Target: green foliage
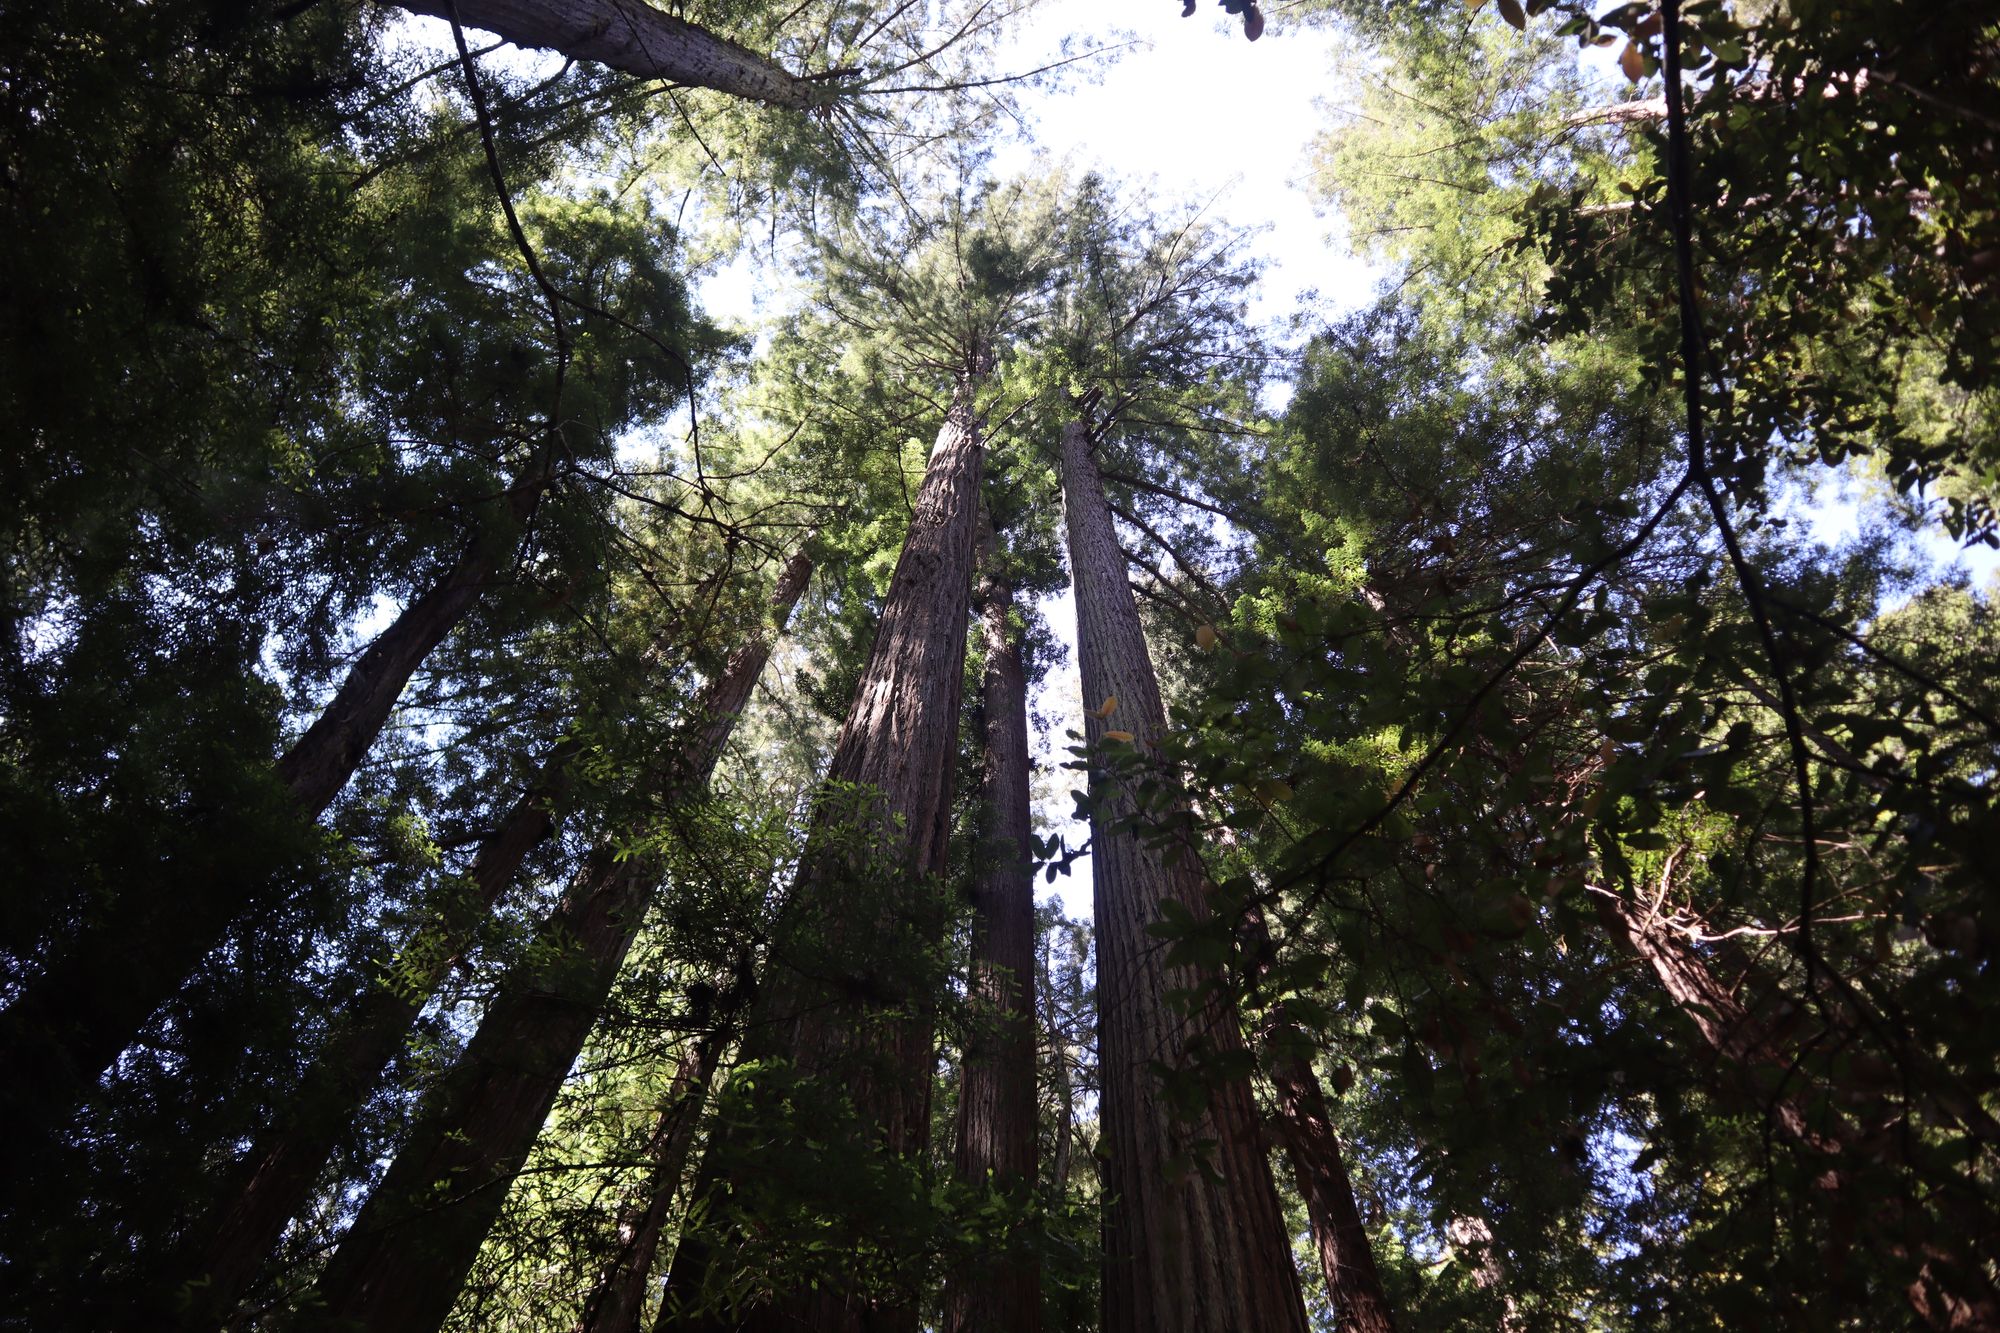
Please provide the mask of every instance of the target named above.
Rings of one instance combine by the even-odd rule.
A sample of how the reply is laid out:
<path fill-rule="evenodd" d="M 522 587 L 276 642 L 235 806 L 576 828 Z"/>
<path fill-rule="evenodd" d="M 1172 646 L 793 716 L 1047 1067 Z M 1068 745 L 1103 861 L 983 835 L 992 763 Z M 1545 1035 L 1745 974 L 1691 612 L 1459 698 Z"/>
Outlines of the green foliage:
<path fill-rule="evenodd" d="M 817 79 L 827 106 L 799 116 L 569 66 L 530 77 L 481 58 L 491 142 L 472 120 L 463 70 L 391 42 L 376 5 L 56 0 L 0 12 L 0 842 L 18 890 L 0 897 L 0 999 L 108 920 L 168 923 L 223 885 L 256 897 L 3 1203 L 0 1325 L 59 1329 L 160 1318 L 187 1278 L 193 1220 L 258 1135 L 291 1114 L 340 1016 L 387 996 L 427 1005 L 408 1044 L 356 1116 L 251 1297 L 250 1326 L 288 1320 L 411 1119 L 507 976 L 557 990 L 580 965 L 574 943 L 538 926 L 595 848 L 659 872 L 637 946 L 452 1316 L 454 1328 L 571 1329 L 618 1245 L 681 1064 L 705 1040 L 727 1049 L 772 955 L 803 971 L 845 1017 L 841 1078 L 768 1059 L 738 1063 L 694 1126 L 732 1155 L 671 1194 L 663 1240 L 731 1233 L 743 1247 L 680 1303 L 722 1311 L 813 1282 L 922 1311 L 966 1259 L 1032 1246 L 1049 1330 L 1095 1327 L 1100 1267 L 1095 1011 L 1088 927 L 1044 911 L 1038 985 L 1039 1180 L 1024 1195 L 954 1180 L 943 1141 L 891 1156 L 856 1109 L 856 1079 L 889 1076 L 910 1030 L 942 1034 L 930 1121 L 947 1124 L 959 1046 L 984 1018 L 956 994 L 963 881 L 982 856 L 972 747 L 958 759 L 950 873 L 922 885 L 883 857 L 878 793 L 817 782 L 868 651 L 945 402 L 975 367 L 1001 568 L 1024 599 L 1059 591 L 1057 430 L 1089 423 L 1174 719 L 1158 750 L 1113 737 L 1073 753 L 1135 799 L 1123 831 L 1203 849 L 1208 911 L 1171 906 L 1148 929 L 1167 961 L 1211 974 L 1178 1005 L 1238 1004 L 1256 1052 L 1197 1046 L 1154 1069 L 1172 1105 L 1303 1058 L 1326 1086 L 1388 1293 L 1410 1328 L 1880 1327 L 1910 1321 L 1913 1299 L 1991 1300 L 1996 1224 L 1996 750 L 1995 591 L 1939 577 L 1914 541 L 1995 539 L 1994 22 L 1979 6 L 1882 1 L 1687 5 L 1694 253 L 1716 504 L 1690 490 L 1660 102 L 1662 15 L 1638 3 L 1593 14 L 1566 0 L 1312 4 L 1354 37 L 1316 187 L 1394 285 L 1290 356 L 1244 318 L 1257 269 L 1242 238 L 1097 176 L 989 179 L 981 123 L 1008 95 L 856 96 L 979 73 L 1018 6 L 695 3 L 676 12 Z M 272 771 L 382 625 L 475 551 L 495 549 L 494 577 L 404 688 L 396 715 L 323 821 L 302 820 Z M 699 691 L 768 622 L 773 571 L 805 545 L 818 573 L 704 801 L 671 781 L 705 727 Z M 754 340 L 709 326 L 687 284 L 755 236 L 799 237 L 797 306 Z M 1838 550 L 1804 541 L 1783 515 L 1838 463 L 1887 516 Z M 549 791 L 554 823 L 495 905 L 473 889 L 477 858 L 528 791 Z M 1020 626 L 1036 678 L 1062 653 L 1033 611 Z M 1034 848 L 1049 881 L 1085 855 L 1052 834 Z M 1616 53 L 1629 86 L 1575 63 L 1590 43 Z M 1258 408 L 1276 365 L 1293 392 L 1279 419 Z M 817 879 L 782 895 L 809 841 Z M 1214 1171 L 1198 1144 L 1171 1172 Z"/>

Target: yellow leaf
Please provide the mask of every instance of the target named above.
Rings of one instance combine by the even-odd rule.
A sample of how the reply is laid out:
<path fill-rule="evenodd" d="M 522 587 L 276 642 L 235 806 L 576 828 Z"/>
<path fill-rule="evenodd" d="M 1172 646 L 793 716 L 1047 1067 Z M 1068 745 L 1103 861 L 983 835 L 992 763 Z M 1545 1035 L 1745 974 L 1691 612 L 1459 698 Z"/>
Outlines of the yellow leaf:
<path fill-rule="evenodd" d="M 1636 83 L 1641 81 L 1645 74 L 1645 65 L 1642 53 L 1636 43 L 1628 42 L 1621 53 L 1619 63 L 1621 70 L 1630 81 Z"/>
<path fill-rule="evenodd" d="M 1195 638 L 1198 645 L 1204 651 L 1213 649 L 1219 641 L 1219 635 L 1212 625 L 1204 624 L 1195 629 Z"/>
<path fill-rule="evenodd" d="M 1105 740 L 1131 744 L 1135 738 L 1133 733 L 1121 730 L 1108 730 L 1104 734 Z"/>
<path fill-rule="evenodd" d="M 1280 779 L 1268 779 L 1259 783 L 1255 789 L 1255 793 L 1259 800 L 1268 803 L 1278 803 L 1289 801 L 1294 793 L 1290 784 Z"/>
<path fill-rule="evenodd" d="M 1101 707 L 1093 712 L 1092 716 L 1103 718 L 1109 717 L 1117 708 L 1117 699 L 1115 694 L 1106 697 Z"/>

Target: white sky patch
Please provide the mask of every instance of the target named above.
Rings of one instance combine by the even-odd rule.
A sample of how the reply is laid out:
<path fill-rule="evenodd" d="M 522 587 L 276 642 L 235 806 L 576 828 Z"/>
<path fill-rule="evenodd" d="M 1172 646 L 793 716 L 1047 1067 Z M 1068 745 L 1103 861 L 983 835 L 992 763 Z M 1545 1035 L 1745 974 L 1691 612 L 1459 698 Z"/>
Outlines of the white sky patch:
<path fill-rule="evenodd" d="M 1248 313 L 1257 326 L 1276 326 L 1316 295 L 1331 308 L 1352 308 L 1371 294 L 1376 272 L 1330 237 L 1332 221 L 1317 214 L 1308 194 L 1310 144 L 1327 119 L 1316 101 L 1330 84 L 1336 41 L 1325 31 L 1271 32 L 1254 45 L 1210 2 L 1184 21 L 1166 0 L 1115 0 L 1095 7 L 1051 5 L 1024 35 L 1009 68 L 1027 68 L 1085 21 L 1103 25 L 1078 41 L 1109 43 L 1118 25 L 1144 33 L 1148 44 L 1123 54 L 1096 80 L 1030 98 L 1024 112 L 1033 138 L 1010 141 L 995 156 L 996 176 L 1039 171 L 1061 162 L 1078 174 L 1095 169 L 1134 193 L 1147 189 L 1168 205 L 1204 204 L 1219 221 L 1255 232 L 1246 244 L 1266 268 Z M 1036 686 L 1030 709 L 1053 723 L 1035 738 L 1037 763 L 1055 767 L 1071 759 L 1066 731 L 1083 728 L 1073 595 L 1067 588 L 1038 606 L 1069 658 Z M 1072 818 L 1081 772 L 1056 768 L 1055 796 L 1037 809 L 1038 825 L 1078 848 L 1090 837 L 1088 823 Z M 1068 915 L 1088 919 L 1092 913 L 1091 862 L 1086 855 L 1039 893 L 1058 900 Z M 1266 406 L 1280 411 L 1289 392 L 1280 392 Z"/>
<path fill-rule="evenodd" d="M 1050 770 L 1056 777 L 1050 797 L 1040 802 L 1034 812 L 1037 831 L 1044 837 L 1058 832 L 1070 848 L 1081 847 L 1090 836 L 1089 822 L 1076 819 L 1073 794 L 1083 788 L 1083 773 L 1059 767 L 1074 758 L 1069 751 L 1075 743 L 1064 732 L 1083 729 L 1083 706 L 1076 651 L 1076 612 L 1072 590 L 1067 588 L 1039 603 L 1039 610 L 1066 651 L 1066 662 L 1045 674 L 1032 688 L 1030 703 L 1031 726 L 1037 713 L 1054 721 L 1031 740 L 1035 764 Z M 1091 919 L 1093 911 L 1091 858 L 1085 854 L 1051 884 L 1044 874 L 1036 886 L 1042 901 L 1053 897 L 1069 917 Z M 1049 790 L 1037 783 L 1038 792 Z"/>
<path fill-rule="evenodd" d="M 1328 239 L 1333 223 L 1318 215 L 1303 188 L 1310 180 L 1310 142 L 1327 121 L 1318 100 L 1331 84 L 1337 40 L 1328 30 L 1274 30 L 1254 44 L 1209 0 L 1185 21 L 1167 0 L 1111 0 L 1097 5 L 1049 5 L 1023 33 L 1013 67 L 1028 67 L 1068 36 L 1084 44 L 1112 45 L 1120 28 L 1139 34 L 1145 45 L 1125 51 L 1094 80 L 1030 98 L 1024 110 L 1032 138 L 1009 141 L 995 154 L 996 175 L 1041 170 L 1062 162 L 1077 172 L 1096 170 L 1132 189 L 1150 182 L 1163 202 L 1212 202 L 1213 215 L 1235 226 L 1264 229 L 1250 249 L 1269 266 L 1249 314 L 1259 325 L 1289 318 L 1305 293 L 1316 290 L 1344 306 L 1366 298 L 1375 276 L 1370 267 Z"/>

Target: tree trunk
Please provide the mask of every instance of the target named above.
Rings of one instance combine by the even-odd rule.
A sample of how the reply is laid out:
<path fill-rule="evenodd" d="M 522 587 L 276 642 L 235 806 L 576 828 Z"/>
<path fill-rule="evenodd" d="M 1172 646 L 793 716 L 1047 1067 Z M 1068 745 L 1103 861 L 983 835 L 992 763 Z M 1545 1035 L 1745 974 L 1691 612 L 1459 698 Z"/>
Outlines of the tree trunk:
<path fill-rule="evenodd" d="M 1871 1155 L 1868 1127 L 1835 1112 L 1815 1123 L 1808 1115 L 1808 1076 L 1795 1077 L 1796 1092 L 1775 1091 L 1792 1062 L 1784 1053 L 1792 1038 L 1787 1014 L 1780 1012 L 1780 989 L 1731 943 L 1724 944 L 1739 978 L 1734 987 L 1718 978 L 1704 960 L 1642 906 L 1620 895 L 1592 892 L 1602 924 L 1648 966 L 1678 1007 L 1691 1019 L 1718 1062 L 1725 1087 L 1747 1104 L 1765 1109 L 1784 1136 L 1829 1163 L 1815 1183 L 1847 1226 L 1875 1221 L 1884 1228 L 1883 1249 L 1908 1264 L 1905 1295 L 1916 1315 L 1931 1328 L 1951 1331 L 2000 1329 L 2000 1290 L 1986 1274 L 1987 1262 L 1980 1250 L 1994 1232 L 1990 1204 L 1970 1213 L 1943 1191 L 1931 1196 L 1933 1213 L 1912 1245 L 1907 1201 L 1861 1199 L 1844 1159 L 1865 1159 Z"/>
<path fill-rule="evenodd" d="M 318 1293 L 333 1321 L 375 1333 L 431 1333 L 443 1322 L 591 1029 L 638 932 L 659 874 L 647 856 L 620 859 L 615 847 L 594 850 L 558 912 L 542 926 L 535 957 L 549 960 L 522 966 L 507 980 L 460 1061 L 445 1078 L 319 1280 Z M 670 808 L 705 788 L 733 725 L 768 657 L 772 636 L 759 633 L 737 649 L 700 696 L 694 732 L 669 771 L 652 776 L 663 804 Z M 811 563 L 803 552 L 788 565 L 773 596 L 774 622 L 780 628 L 805 585 Z"/>
<path fill-rule="evenodd" d="M 235 1308 L 292 1219 L 307 1207 L 315 1181 L 387 1067 L 402 1050 L 426 1001 L 468 948 L 532 850 L 553 833 L 580 745 L 566 740 L 555 747 L 528 790 L 476 853 L 464 891 L 451 892 L 436 918 L 419 929 L 399 953 L 388 974 L 341 1015 L 334 1033 L 291 1101 L 297 1112 L 253 1147 L 210 1212 L 182 1240 L 188 1252 L 198 1256 L 177 1298 L 176 1324 L 192 1329 L 213 1326 Z M 733 714 L 701 719 L 692 752 L 721 752 Z M 811 561 L 801 552 L 782 577 L 775 603 L 787 607 L 810 573 Z"/>
<path fill-rule="evenodd" d="M 1321 1083 L 1311 1064 L 1312 1039 L 1279 1003 L 1260 1028 L 1258 1044 L 1276 1096 L 1276 1126 L 1308 1215 L 1309 1225 L 1339 1333 L 1393 1333 L 1393 1315 L 1354 1196 L 1352 1183 Z M 1254 906 L 1244 924 L 1253 944 L 1265 960 L 1276 957 L 1262 911 Z M 1238 844 L 1234 830 L 1222 825 L 1217 836 L 1221 846 L 1232 849 Z"/>
<path fill-rule="evenodd" d="M 555 50 L 570 58 L 595 62 L 641 78 L 708 89 L 785 108 L 806 109 L 825 99 L 814 85 L 787 72 L 766 57 L 638 0 L 397 0 L 403 8 L 489 31 L 519 46 Z"/>
<path fill-rule="evenodd" d="M 278 775 L 303 815 L 316 819 L 342 789 L 377 738 L 413 673 L 486 593 L 515 549 L 515 536 L 530 519 L 548 485 L 554 457 L 544 454 L 510 492 L 505 530 L 483 533 L 441 582 L 410 603 L 356 660 L 335 697 L 277 764 Z"/>
<path fill-rule="evenodd" d="M 65 1117 L 87 1096 L 89 1087 L 225 936 L 230 924 L 273 892 L 275 881 L 252 872 L 219 874 L 210 891 L 165 902 L 136 889 L 127 893 L 32 980 L 0 1016 L 0 1061 L 17 1093 L 6 1097 L 0 1121 L 0 1174 L 17 1180 L 14 1164 L 32 1162 Z M 482 529 L 450 572 L 408 606 L 356 661 L 332 702 L 277 764 L 277 774 L 297 814 L 314 821 L 343 786 L 386 722 L 410 676 L 491 587 L 552 479 L 558 455 L 553 442 L 536 453 L 507 492 L 502 514 L 483 520 Z"/>
<path fill-rule="evenodd" d="M 516 878 L 523 859 L 555 830 L 558 806 L 568 785 L 567 769 L 580 747 L 559 743 L 534 782 L 476 854 L 464 889 L 453 893 L 439 917 L 419 928 L 384 977 L 362 994 L 340 1018 L 335 1031 L 291 1101 L 297 1112 L 256 1144 L 235 1171 L 216 1204 L 183 1238 L 196 1262 L 175 1298 L 184 1303 L 174 1316 L 175 1325 L 189 1329 L 214 1328 L 235 1308 L 292 1219 L 306 1208 L 319 1175 L 390 1062 L 401 1052 L 425 1002 L 471 943 L 479 927 Z"/>
<path fill-rule="evenodd" d="M 999 568 L 997 542 L 989 520 L 983 535 L 981 555 L 985 570 L 978 596 L 986 661 L 983 685 L 985 833 L 973 888 L 972 954 L 968 991 L 973 1020 L 961 1067 L 956 1168 L 960 1179 L 975 1188 L 990 1186 L 1026 1206 L 1036 1180 L 1035 1013 L 1035 943 L 1027 688 L 1019 642 L 1010 628 L 1014 593 Z M 1039 1267 L 1026 1244 L 952 1276 L 946 1287 L 946 1327 L 954 1333 L 1036 1333 L 1040 1323 Z"/>
<path fill-rule="evenodd" d="M 619 1250 L 607 1263 L 586 1302 L 576 1333 L 638 1333 L 647 1284 L 677 1186 L 681 1182 L 701 1111 L 728 1035 L 720 1029 L 701 1033 L 679 1068 L 647 1150 L 651 1165 L 645 1182 L 621 1211 L 618 1224 Z"/>
<path fill-rule="evenodd" d="M 1354 1197 L 1351 1181 L 1320 1082 L 1307 1060 L 1287 1048 L 1289 1033 L 1276 1034 L 1279 1052 L 1269 1065 L 1277 1097 L 1278 1124 L 1302 1199 L 1306 1202 L 1311 1231 L 1340 1333 L 1394 1333 L 1392 1313 Z M 1280 1013 L 1276 1024 L 1289 1027 Z"/>
<path fill-rule="evenodd" d="M 1146 932 L 1169 900 L 1198 916 L 1206 914 L 1205 879 L 1188 848 L 1151 849 L 1126 823 L 1138 813 L 1130 791 L 1092 760 L 1092 850 L 1100 1006 L 1100 1060 L 1105 1192 L 1103 1326 L 1107 1333 L 1220 1333 L 1251 1328 L 1264 1333 L 1303 1333 L 1308 1324 L 1248 1082 L 1240 1078 L 1210 1085 L 1203 1110 L 1189 1119 L 1170 1108 L 1153 1066 L 1185 1067 L 1198 1051 L 1224 1058 L 1244 1049 L 1234 1004 L 1211 1002 L 1192 1015 L 1176 1013 L 1168 992 L 1214 980 L 1198 968 L 1164 966 L 1160 941 Z M 1149 756 L 1165 730 L 1164 710 L 1085 429 L 1073 422 L 1061 432 L 1064 494 L 1078 621 L 1078 651 L 1087 706 L 1086 733 L 1094 754 L 1123 743 Z M 1096 704 L 1114 699 L 1112 714 L 1098 717 Z M 1107 739 L 1112 730 L 1131 733 L 1129 743 Z"/>
<path fill-rule="evenodd" d="M 1074 1094 L 1070 1071 L 1069 1045 L 1055 998 L 1057 989 L 1054 955 L 1052 948 L 1049 952 L 1048 984 L 1043 993 L 1046 1014 L 1044 1028 L 1053 1057 L 1052 1079 L 1057 1118 L 1051 1165 L 1052 1198 L 1058 1200 L 1066 1199 L 1074 1136 Z"/>
<path fill-rule="evenodd" d="M 894 1159 L 919 1154 L 927 1144 L 932 1052 L 928 983 L 911 984 L 904 943 L 933 944 L 942 923 L 930 882 L 945 867 L 983 448 L 973 397 L 988 366 L 979 356 L 961 376 L 925 475 L 869 657 L 829 766 L 825 796 L 818 810 L 743 1044 L 744 1061 L 777 1061 L 820 1088 L 842 1091 L 881 1152 Z M 915 1329 L 915 1308 L 832 1282 L 785 1291 L 747 1310 L 702 1309 L 701 1303 L 730 1252 L 731 1162 L 770 1147 L 740 1135 L 718 1134 L 705 1160 L 699 1190 L 711 1204 L 712 1231 L 684 1236 L 675 1259 L 660 1328 L 843 1331 Z"/>

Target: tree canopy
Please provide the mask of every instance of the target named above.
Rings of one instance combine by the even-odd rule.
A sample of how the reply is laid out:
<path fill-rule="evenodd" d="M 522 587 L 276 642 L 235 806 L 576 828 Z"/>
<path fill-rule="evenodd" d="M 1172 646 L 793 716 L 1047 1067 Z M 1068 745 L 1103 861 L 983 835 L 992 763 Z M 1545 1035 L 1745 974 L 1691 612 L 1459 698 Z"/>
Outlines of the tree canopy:
<path fill-rule="evenodd" d="M 1318 0 L 1201 10 L 1261 44 L 1332 33 L 1338 58 L 1302 185 L 1380 280 L 1260 322 L 1261 238 L 1163 183 L 1036 156 L 1032 116 L 1116 54 L 1060 40 L 1065 11 L 1020 0 L 910 4 L 461 0 L 53 0 L 0 10 L 0 854 L 0 1328 L 304 1331 L 984 1330 L 2000 1328 L 1999 593 L 1947 561 L 1999 548 L 2000 22 L 1979 7 L 1894 0 Z M 769 289 L 753 319 L 706 308 L 725 265 Z M 1843 487 L 1860 518 L 1826 538 Z"/>

